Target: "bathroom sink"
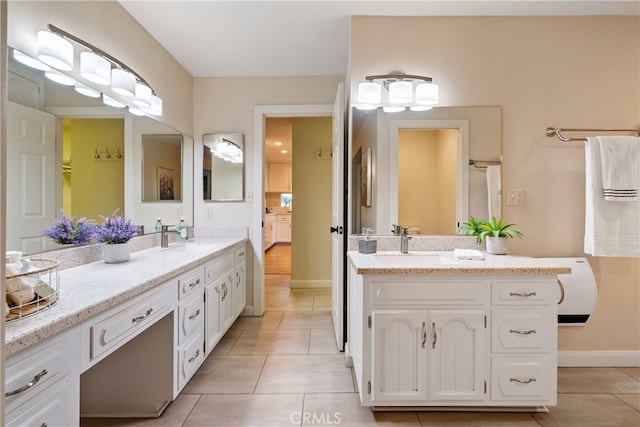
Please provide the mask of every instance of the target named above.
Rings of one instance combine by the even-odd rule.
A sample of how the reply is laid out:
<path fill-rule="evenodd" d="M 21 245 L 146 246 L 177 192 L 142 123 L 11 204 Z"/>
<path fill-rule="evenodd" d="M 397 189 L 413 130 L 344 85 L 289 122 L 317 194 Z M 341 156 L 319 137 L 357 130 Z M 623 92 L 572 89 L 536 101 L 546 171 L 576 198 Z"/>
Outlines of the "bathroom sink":
<path fill-rule="evenodd" d="M 379 253 L 372 256 L 381 264 L 388 264 L 401 266 L 420 267 L 428 267 L 436 265 L 455 265 L 459 263 L 452 258 L 440 254 L 426 253 L 418 253 L 420 254 L 412 253 L 407 254 L 391 253 L 386 254 L 384 253 Z"/>

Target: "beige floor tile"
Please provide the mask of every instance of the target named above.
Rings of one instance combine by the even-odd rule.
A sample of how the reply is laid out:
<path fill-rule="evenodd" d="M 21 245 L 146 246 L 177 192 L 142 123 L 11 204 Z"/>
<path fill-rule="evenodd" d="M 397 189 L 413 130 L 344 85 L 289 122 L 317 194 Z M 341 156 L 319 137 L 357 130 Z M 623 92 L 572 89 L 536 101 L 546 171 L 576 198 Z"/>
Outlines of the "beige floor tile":
<path fill-rule="evenodd" d="M 615 368 L 558 368 L 558 393 L 587 393 L 591 394 L 606 393 L 640 393 L 640 382 L 626 374 Z"/>
<path fill-rule="evenodd" d="M 240 335 L 242 334 L 243 330 L 241 329 L 229 329 L 220 341 L 216 345 L 211 354 L 222 355 L 228 354 Z"/>
<path fill-rule="evenodd" d="M 406 427 L 420 427 L 420 423 L 415 412 L 373 412 L 369 408 L 360 405 L 358 393 L 323 393 L 321 394 L 305 394 L 302 426 L 318 426 L 335 425 L 343 427 L 391 426 Z"/>
<path fill-rule="evenodd" d="M 350 369 L 345 366 L 343 355 L 308 355 L 304 356 L 292 355 L 269 355 L 256 388 L 256 393 L 294 393 L 355 392 Z"/>
<path fill-rule="evenodd" d="M 337 347 L 335 336 L 333 330 L 327 329 L 312 329 L 310 335 L 309 354 L 341 354 Z"/>
<path fill-rule="evenodd" d="M 238 338 L 230 353 L 235 355 L 244 354 L 308 354 L 309 350 L 310 332 L 308 329 L 276 330 L 263 329 L 261 330 L 245 330 L 242 335 Z"/>
<path fill-rule="evenodd" d="M 278 329 L 281 320 L 283 315 L 282 311 L 267 310 L 262 316 L 243 316 L 238 318 L 229 331 L 235 330 L 252 329 Z"/>
<path fill-rule="evenodd" d="M 266 356 L 221 356 L 213 355 L 208 357 L 202 365 L 184 388 L 184 393 L 253 393 L 261 371 L 265 362 Z"/>
<path fill-rule="evenodd" d="M 539 425 L 530 413 L 512 413 L 490 412 L 433 412 L 426 411 L 417 413 L 423 427 L 440 427 L 451 426 L 468 427 L 472 426 L 483 427 L 496 427 L 500 426 L 509 427 L 539 427 Z"/>
<path fill-rule="evenodd" d="M 640 413 L 631 408 L 611 394 L 559 394 L 558 399 L 558 406 L 551 408 L 549 413 L 532 414 L 534 418 L 544 427 L 582 427 L 588 426 L 609 427 L 637 427 L 640 423 Z"/>
<path fill-rule="evenodd" d="M 615 394 L 616 397 L 635 409 L 640 412 L 640 394 Z"/>
<path fill-rule="evenodd" d="M 165 410 L 160 418 L 80 418 L 80 427 L 101 427 L 106 426 L 129 427 L 171 427 L 182 426 L 185 421 L 197 403 L 201 396 L 198 394 L 180 394 Z"/>
<path fill-rule="evenodd" d="M 298 329 L 302 328 L 313 329 L 333 329 L 333 326 L 331 318 L 331 313 L 322 311 L 323 312 L 285 312 L 282 320 L 280 324 L 280 329 Z"/>
<path fill-rule="evenodd" d="M 640 367 L 623 367 L 621 368 L 616 368 L 619 370 L 634 378 L 639 381 L 640 381 Z"/>
<path fill-rule="evenodd" d="M 299 426 L 298 422 L 293 424 L 290 419 L 294 419 L 302 412 L 303 394 L 280 394 L 274 395 L 238 394 L 236 395 L 203 395 L 184 425 L 197 427 L 214 426 L 232 427 L 241 426 L 247 427 L 268 426 L 280 427 L 291 426 Z"/>
<path fill-rule="evenodd" d="M 314 305 L 313 310 L 316 311 L 330 311 L 332 307 L 332 299 L 331 295 L 322 295 L 318 296 L 314 296 Z"/>

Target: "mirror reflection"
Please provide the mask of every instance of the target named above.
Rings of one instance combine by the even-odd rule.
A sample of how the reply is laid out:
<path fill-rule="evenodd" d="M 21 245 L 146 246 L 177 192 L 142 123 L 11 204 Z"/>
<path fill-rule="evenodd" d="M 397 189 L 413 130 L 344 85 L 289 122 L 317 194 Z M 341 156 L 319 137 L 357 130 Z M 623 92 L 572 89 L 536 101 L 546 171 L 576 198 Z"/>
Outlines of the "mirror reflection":
<path fill-rule="evenodd" d="M 142 138 L 142 162 L 143 166 L 142 189 L 142 202 L 159 201 L 177 201 L 182 200 L 182 154 L 183 136 L 178 134 L 172 135 L 144 134 Z"/>
<path fill-rule="evenodd" d="M 394 224 L 407 225 L 415 234 L 455 234 L 459 224 L 472 216 L 488 219 L 490 203 L 500 205 L 500 178 L 491 180 L 491 190 L 487 178 L 487 165 L 499 167 L 501 156 L 501 107 L 437 107 L 425 112 L 384 113 L 376 110 L 370 111 L 353 110 L 352 205 L 353 209 L 352 228 L 354 234 L 359 234 L 363 228 L 372 228 L 379 234 L 390 234 Z M 372 151 L 371 177 L 366 186 L 362 186 L 363 154 L 366 150 Z M 361 203 L 363 191 L 370 191 L 371 206 Z"/>
<path fill-rule="evenodd" d="M 239 133 L 221 133 L 217 134 L 203 134 L 203 200 L 208 201 L 242 201 L 244 197 L 244 150 L 243 135 Z"/>
<path fill-rule="evenodd" d="M 184 216 L 186 223 L 193 224 L 192 195 L 183 193 L 183 187 L 192 184 L 192 160 L 184 160 L 185 155 L 193 159 L 193 140 L 154 119 L 143 116 L 134 116 L 123 109 L 104 106 L 100 99 L 80 95 L 72 86 L 62 86 L 46 79 L 41 71 L 34 70 L 14 61 L 10 53 L 8 62 L 7 107 L 7 221 L 6 244 L 8 250 L 19 250 L 27 254 L 57 248 L 57 244 L 39 234 L 65 212 L 69 216 L 84 217 L 100 222 L 100 215 L 107 216 L 117 209 L 136 223 L 144 226 L 147 232 L 152 231 L 156 218 L 160 216 L 170 223 Z M 155 154 L 154 143 L 174 148 L 159 149 L 158 153 L 172 149 L 172 163 L 162 164 L 154 160 L 142 160 L 143 152 L 154 157 L 170 156 L 166 154 Z M 149 164 L 157 163 L 152 185 L 143 184 L 143 163 Z M 162 180 L 174 183 L 159 196 L 157 167 L 165 167 Z M 171 142 L 155 140 L 155 135 L 170 135 Z M 143 150 L 142 135 L 156 134 L 146 143 Z M 173 196 L 164 203 L 145 203 Z M 145 195 L 142 189 L 143 185 L 151 191 Z"/>

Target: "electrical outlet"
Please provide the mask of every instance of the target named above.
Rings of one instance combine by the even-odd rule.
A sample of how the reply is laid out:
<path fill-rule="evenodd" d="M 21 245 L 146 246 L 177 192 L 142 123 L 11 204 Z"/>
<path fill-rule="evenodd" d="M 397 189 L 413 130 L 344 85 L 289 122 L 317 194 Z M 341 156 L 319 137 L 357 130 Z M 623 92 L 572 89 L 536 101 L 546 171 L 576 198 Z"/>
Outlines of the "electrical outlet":
<path fill-rule="evenodd" d="M 207 208 L 206 209 L 206 218 L 213 218 L 213 208 L 209 207 Z"/>
<path fill-rule="evenodd" d="M 510 189 L 508 192 L 507 205 L 516 206 L 520 206 L 524 204 L 524 189 Z"/>

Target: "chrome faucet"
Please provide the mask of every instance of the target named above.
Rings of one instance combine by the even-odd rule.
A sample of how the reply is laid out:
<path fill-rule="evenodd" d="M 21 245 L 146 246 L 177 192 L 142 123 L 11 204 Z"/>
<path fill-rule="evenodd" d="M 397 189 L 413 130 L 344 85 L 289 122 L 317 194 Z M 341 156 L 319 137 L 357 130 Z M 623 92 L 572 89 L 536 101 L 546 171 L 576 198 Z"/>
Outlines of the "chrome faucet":
<path fill-rule="evenodd" d="M 401 233 L 400 240 L 400 252 L 403 254 L 408 254 L 409 241 L 411 238 L 408 234 L 408 227 L 401 227 L 400 229 Z"/>
<path fill-rule="evenodd" d="M 168 238 L 168 234 L 171 233 L 178 233 L 177 230 L 169 230 L 170 225 L 162 225 L 161 232 L 161 247 L 166 249 L 169 245 Z"/>

